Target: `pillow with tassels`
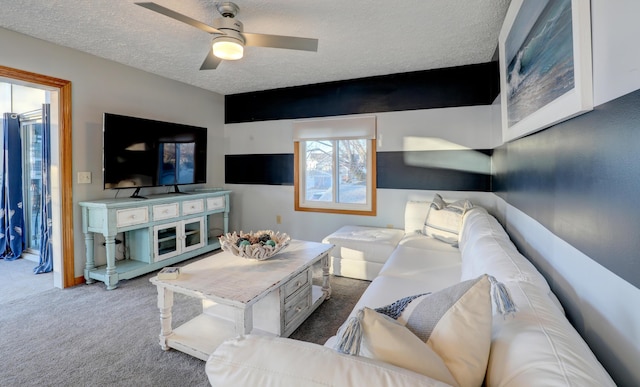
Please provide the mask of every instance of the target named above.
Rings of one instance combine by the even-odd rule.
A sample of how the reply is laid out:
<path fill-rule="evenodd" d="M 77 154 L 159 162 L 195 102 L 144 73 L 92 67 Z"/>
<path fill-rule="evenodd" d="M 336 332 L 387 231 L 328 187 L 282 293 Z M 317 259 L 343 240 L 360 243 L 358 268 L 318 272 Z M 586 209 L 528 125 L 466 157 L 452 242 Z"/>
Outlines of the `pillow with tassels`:
<path fill-rule="evenodd" d="M 453 386 L 459 386 L 440 356 L 407 328 L 395 320 L 370 308 L 365 308 L 359 311 L 362 330 L 362 341 L 360 351 L 360 356 L 378 360 L 422 374 Z"/>
<path fill-rule="evenodd" d="M 338 333 L 338 342 L 336 349 L 341 352 L 373 358 L 422 373 L 449 384 L 463 386 L 481 386 L 485 377 L 491 342 L 492 316 L 491 297 L 492 293 L 498 310 L 503 314 L 515 313 L 515 308 L 504 286 L 488 275 L 484 275 L 474 279 L 462 282 L 434 293 L 407 297 L 387 306 L 373 310 L 366 308 L 358 312 Z M 455 380 L 446 380 L 446 375 L 440 370 L 438 361 L 434 359 L 434 354 L 439 357 Z M 398 328 L 403 328 L 412 333 L 427 350 L 421 349 L 408 339 L 405 331 Z M 421 371 L 415 367 L 416 359 L 430 364 Z M 397 323 L 399 327 L 389 326 L 389 321 Z"/>

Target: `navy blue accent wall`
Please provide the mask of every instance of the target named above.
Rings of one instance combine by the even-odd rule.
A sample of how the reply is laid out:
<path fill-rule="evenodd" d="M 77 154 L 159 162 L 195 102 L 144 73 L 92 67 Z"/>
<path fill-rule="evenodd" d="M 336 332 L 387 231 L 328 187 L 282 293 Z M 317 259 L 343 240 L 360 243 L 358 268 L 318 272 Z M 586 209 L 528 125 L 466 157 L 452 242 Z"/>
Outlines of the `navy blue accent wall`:
<path fill-rule="evenodd" d="M 333 116 L 354 114 L 465 106 L 490 105 L 499 93 L 499 75 L 497 61 L 480 64 L 372 77 L 239 94 L 225 96 L 225 123 L 234 123 L 286 119 Z"/>
<path fill-rule="evenodd" d="M 557 125 L 548 129 L 501 146 L 494 153 L 494 191 L 508 202 L 536 220 L 562 239 L 635 286 L 640 287 L 640 207 L 637 202 L 640 197 L 640 90 L 597 107 L 593 111 Z"/>

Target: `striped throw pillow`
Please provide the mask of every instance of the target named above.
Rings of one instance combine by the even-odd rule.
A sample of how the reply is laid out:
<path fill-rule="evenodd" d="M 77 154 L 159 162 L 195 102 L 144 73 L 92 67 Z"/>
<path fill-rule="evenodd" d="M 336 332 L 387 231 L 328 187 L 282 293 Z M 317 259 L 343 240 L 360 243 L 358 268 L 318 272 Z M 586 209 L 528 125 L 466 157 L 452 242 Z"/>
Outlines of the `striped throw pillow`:
<path fill-rule="evenodd" d="M 461 200 L 451 203 L 446 203 L 439 194 L 436 194 L 429 210 L 424 227 L 424 234 L 455 246 L 458 244 L 458 238 L 461 227 L 464 214 L 473 207 L 472 203 L 468 200 Z"/>

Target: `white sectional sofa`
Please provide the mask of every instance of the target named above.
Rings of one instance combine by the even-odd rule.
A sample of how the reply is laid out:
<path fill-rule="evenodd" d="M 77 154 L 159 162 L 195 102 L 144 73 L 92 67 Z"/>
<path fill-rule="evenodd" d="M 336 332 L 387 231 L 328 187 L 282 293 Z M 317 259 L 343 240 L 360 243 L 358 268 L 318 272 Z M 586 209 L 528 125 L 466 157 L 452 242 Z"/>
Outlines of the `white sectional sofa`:
<path fill-rule="evenodd" d="M 212 386 L 416 386 L 467 385 L 508 386 L 611 386 L 615 384 L 564 315 L 563 309 L 544 278 L 526 258 L 520 254 L 496 219 L 481 208 L 465 209 L 459 226 L 458 247 L 424 235 L 424 223 L 430 210 L 430 202 L 409 202 L 405 222 L 406 233 L 356 305 L 342 329 L 323 346 L 288 339 L 250 335 L 223 343 L 207 360 L 206 371 Z M 403 325 L 368 309 L 389 305 L 405 297 L 433 292 L 417 299 L 435 299 L 468 283 L 474 283 L 473 287 L 482 298 L 465 299 L 471 291 L 467 292 L 439 317 L 428 341 L 421 342 L 418 350 L 429 349 L 419 356 L 403 345 L 407 329 Z M 503 317 L 485 296 L 487 286 L 480 287 L 487 277 L 492 280 L 492 296 L 496 295 L 494 278 L 503 284 L 517 308 L 516 312 Z M 362 335 L 361 356 L 342 354 L 335 349 L 354 326 L 361 327 L 350 331 Z M 465 308 L 488 309 L 488 329 L 484 329 L 482 314 L 469 314 Z M 419 370 L 403 364 L 406 359 L 410 362 L 420 358 Z M 385 329 L 374 328 L 367 322 L 370 315 Z M 381 344 L 376 340 L 382 340 L 383 352 L 373 352 L 369 349 Z M 458 339 L 457 343 L 436 342 L 447 337 Z M 411 341 L 419 336 L 409 334 Z M 354 321 L 360 321 L 361 325 L 351 325 Z"/>

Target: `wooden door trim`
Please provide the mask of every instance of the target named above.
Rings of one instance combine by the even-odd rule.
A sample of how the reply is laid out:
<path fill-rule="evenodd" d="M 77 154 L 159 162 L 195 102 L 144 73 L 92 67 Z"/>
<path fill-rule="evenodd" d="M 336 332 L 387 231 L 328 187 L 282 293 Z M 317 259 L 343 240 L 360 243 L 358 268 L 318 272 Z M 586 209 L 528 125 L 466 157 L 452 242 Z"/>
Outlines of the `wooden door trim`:
<path fill-rule="evenodd" d="M 7 78 L 49 87 L 57 88 L 59 92 L 60 115 L 59 136 L 60 177 L 61 217 L 62 263 L 61 271 L 63 282 L 61 287 L 65 288 L 78 284 L 75 278 L 74 245 L 73 240 L 73 229 L 72 166 L 72 112 L 71 83 L 70 81 L 8 67 L 0 66 L 0 77 Z"/>

